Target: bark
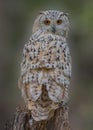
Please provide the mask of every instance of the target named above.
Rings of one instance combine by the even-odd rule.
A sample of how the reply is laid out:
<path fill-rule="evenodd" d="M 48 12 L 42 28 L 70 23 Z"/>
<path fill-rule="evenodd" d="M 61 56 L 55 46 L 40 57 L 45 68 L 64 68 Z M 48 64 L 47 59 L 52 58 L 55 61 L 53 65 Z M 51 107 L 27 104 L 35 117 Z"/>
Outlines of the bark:
<path fill-rule="evenodd" d="M 11 117 L 10 121 L 7 121 L 5 128 L 5 130 L 71 130 L 70 128 L 68 116 L 68 112 L 69 110 L 67 106 L 63 106 L 65 107 L 62 107 L 57 110 L 56 110 L 54 115 L 50 120 L 46 121 L 41 121 L 37 122 L 33 120 L 31 116 L 29 111 L 25 108 L 24 109 L 18 108 L 15 113 L 13 117 L 12 119 Z"/>

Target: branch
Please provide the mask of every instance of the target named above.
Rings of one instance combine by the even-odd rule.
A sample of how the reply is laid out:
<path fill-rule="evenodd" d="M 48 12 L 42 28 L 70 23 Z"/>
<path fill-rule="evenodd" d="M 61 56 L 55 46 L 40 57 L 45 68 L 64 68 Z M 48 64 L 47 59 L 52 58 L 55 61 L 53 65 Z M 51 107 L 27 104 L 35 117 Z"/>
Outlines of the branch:
<path fill-rule="evenodd" d="M 54 115 L 50 120 L 46 121 L 41 121 L 37 122 L 33 120 L 31 116 L 29 111 L 25 108 L 24 109 L 20 108 L 17 109 L 13 117 L 12 119 L 11 117 L 10 121 L 7 121 L 5 128 L 5 130 L 71 130 L 70 128 L 68 116 L 68 107 L 64 107 L 66 106 L 63 107 L 56 110 Z"/>

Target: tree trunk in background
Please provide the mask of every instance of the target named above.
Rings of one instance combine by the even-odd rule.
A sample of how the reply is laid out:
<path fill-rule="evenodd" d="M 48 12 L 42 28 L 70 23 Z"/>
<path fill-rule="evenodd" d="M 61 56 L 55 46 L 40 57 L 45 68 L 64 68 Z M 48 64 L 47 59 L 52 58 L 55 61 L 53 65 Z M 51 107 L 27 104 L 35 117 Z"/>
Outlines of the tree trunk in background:
<path fill-rule="evenodd" d="M 32 121 L 32 124 L 28 122 L 31 121 L 31 116 L 29 111 L 28 110 L 19 108 L 14 115 L 13 118 L 8 121 L 5 127 L 5 130 L 71 130 L 70 128 L 68 116 L 68 107 L 62 107 L 55 111 L 55 113 L 54 117 L 47 121 L 42 121 L 38 122 Z"/>

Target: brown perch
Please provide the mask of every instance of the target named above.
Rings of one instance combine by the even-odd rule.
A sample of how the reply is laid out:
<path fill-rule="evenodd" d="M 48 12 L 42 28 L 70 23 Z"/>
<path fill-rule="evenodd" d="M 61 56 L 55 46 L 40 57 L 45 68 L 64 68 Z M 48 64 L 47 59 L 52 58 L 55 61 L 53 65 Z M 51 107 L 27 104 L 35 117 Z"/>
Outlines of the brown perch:
<path fill-rule="evenodd" d="M 62 107 L 55 111 L 55 113 L 54 117 L 47 121 L 38 121 L 40 122 L 33 121 L 31 126 L 29 122 L 29 121 L 31 118 L 30 112 L 25 108 L 24 109 L 18 108 L 15 113 L 13 117 L 13 118 L 8 121 L 7 122 L 5 126 L 5 130 L 71 130 L 68 117 L 68 112 L 69 110 L 67 106 L 63 106 L 65 107 Z"/>

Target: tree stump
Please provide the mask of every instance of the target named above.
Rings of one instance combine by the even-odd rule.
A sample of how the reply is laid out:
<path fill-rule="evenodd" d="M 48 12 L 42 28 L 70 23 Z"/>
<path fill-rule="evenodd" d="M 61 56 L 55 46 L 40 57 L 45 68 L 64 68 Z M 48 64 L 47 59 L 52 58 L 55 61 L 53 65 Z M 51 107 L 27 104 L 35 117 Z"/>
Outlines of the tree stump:
<path fill-rule="evenodd" d="M 12 118 L 8 121 L 7 122 L 5 126 L 5 130 L 71 130 L 70 128 L 68 116 L 68 112 L 69 110 L 67 106 L 64 106 L 56 110 L 54 115 L 50 120 L 46 121 L 40 121 L 38 122 L 34 121 L 31 116 L 29 111 L 25 108 L 24 109 L 18 108 L 15 113 L 13 117 L 14 118 Z M 32 119 L 32 122 L 30 122 L 31 120 Z"/>

